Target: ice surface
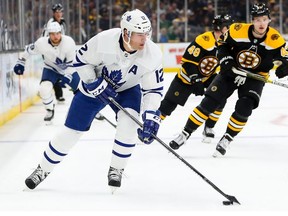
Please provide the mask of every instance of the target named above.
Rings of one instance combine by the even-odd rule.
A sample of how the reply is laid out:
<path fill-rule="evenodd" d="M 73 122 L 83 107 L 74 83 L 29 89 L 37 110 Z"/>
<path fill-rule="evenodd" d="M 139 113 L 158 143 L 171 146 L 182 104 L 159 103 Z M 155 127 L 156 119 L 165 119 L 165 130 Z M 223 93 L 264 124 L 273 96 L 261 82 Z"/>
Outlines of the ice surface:
<path fill-rule="evenodd" d="M 192 134 L 186 145 L 182 146 L 177 152 L 189 163 L 226 194 L 235 196 L 242 205 L 223 206 L 222 201 L 227 200 L 192 170 L 156 141 L 149 145 L 141 144 L 137 145 L 125 171 L 121 187 L 113 196 L 107 184 L 107 174 L 110 162 L 112 145 L 115 130 L 108 122 L 95 120 L 89 132 L 85 134 L 64 160 L 59 164 L 46 180 L 33 191 L 25 190 L 24 180 L 36 167 L 49 141 L 63 124 L 72 94 L 65 90 L 66 104 L 56 106 L 54 125 L 46 126 L 43 121 L 46 112 L 40 102 L 34 106 L 28 109 L 0 128 L 0 211 L 22 213 L 34 213 L 39 211 L 44 214 L 51 211 L 82 214 L 100 212 L 100 215 L 113 212 L 118 215 L 122 213 L 126 215 L 131 213 L 148 214 L 163 212 L 167 215 L 194 214 L 220 214 L 230 213 L 243 215 L 249 212 L 262 214 L 269 212 L 273 214 L 285 213 L 288 209 L 288 168 L 288 89 L 268 84 L 264 90 L 259 108 L 254 111 L 243 131 L 236 137 L 224 158 L 212 158 L 216 143 L 225 132 L 228 119 L 233 111 L 237 95 L 235 94 L 230 98 L 220 119 L 215 128 L 216 137 L 211 144 L 201 143 L 203 126 Z M 184 107 L 178 107 L 173 114 L 162 123 L 158 137 L 168 144 L 183 127 L 190 112 L 201 101 L 201 97 L 196 97 L 192 95 Z M 114 115 L 109 108 L 101 111 L 106 117 L 115 123 Z M 166 91 L 174 75 L 173 73 L 165 73 Z"/>

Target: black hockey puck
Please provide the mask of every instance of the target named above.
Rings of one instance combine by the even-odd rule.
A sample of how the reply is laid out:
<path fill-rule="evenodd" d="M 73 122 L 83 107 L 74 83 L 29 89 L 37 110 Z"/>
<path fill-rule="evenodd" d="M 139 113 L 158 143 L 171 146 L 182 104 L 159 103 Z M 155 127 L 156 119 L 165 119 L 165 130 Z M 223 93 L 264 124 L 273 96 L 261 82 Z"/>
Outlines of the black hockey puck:
<path fill-rule="evenodd" d="M 223 201 L 223 205 L 233 205 L 233 202 L 231 201 Z"/>

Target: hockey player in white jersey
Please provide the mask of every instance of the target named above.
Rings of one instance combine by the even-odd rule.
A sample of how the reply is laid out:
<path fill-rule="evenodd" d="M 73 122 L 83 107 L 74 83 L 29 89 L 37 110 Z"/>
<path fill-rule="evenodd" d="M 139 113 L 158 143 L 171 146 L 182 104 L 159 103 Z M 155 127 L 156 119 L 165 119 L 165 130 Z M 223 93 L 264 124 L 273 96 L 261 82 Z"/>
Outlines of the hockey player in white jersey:
<path fill-rule="evenodd" d="M 65 35 L 66 33 L 66 24 L 65 20 L 63 16 L 63 9 L 64 11 L 62 4 L 58 3 L 54 4 L 53 4 L 51 9 L 53 14 L 52 16 L 44 26 L 43 33 L 42 31 L 42 36 L 46 37 L 50 35 L 49 34 L 47 30 L 47 26 L 51 23 L 53 22 L 57 22 L 59 23 L 61 27 L 61 31 L 62 35 Z M 65 99 L 63 96 L 62 83 L 60 83 L 61 81 L 57 82 L 56 82 L 53 87 L 55 92 L 56 99 L 58 102 L 59 103 L 64 103 Z"/>
<path fill-rule="evenodd" d="M 63 83 L 70 85 L 72 89 L 76 90 L 78 86 L 80 79 L 78 74 L 73 67 L 73 63 L 72 63 L 76 53 L 76 45 L 74 41 L 71 37 L 67 36 L 61 34 L 61 28 L 58 22 L 53 22 L 48 25 L 47 30 L 49 33 L 49 37 L 42 37 L 38 39 L 35 43 L 30 44 L 26 46 L 23 56 L 19 59 L 14 67 L 14 72 L 18 75 L 23 75 L 25 68 L 25 62 L 29 55 L 34 54 L 41 54 L 44 60 L 44 64 L 43 71 L 40 83 L 39 92 L 43 104 L 47 112 L 46 116 L 44 118 L 45 124 L 50 124 L 54 116 L 54 108 L 55 104 L 53 90 L 53 86 L 57 81 L 62 80 Z"/>
<path fill-rule="evenodd" d="M 74 63 L 74 65 L 83 81 L 79 86 L 79 89 L 74 96 L 64 126 L 49 143 L 37 168 L 25 181 L 28 188 L 33 189 L 44 180 L 57 164 L 62 161 L 69 151 L 76 143 L 84 132 L 89 130 L 95 114 L 108 105 L 115 111 L 117 123 L 116 133 L 113 143 L 112 156 L 110 166 L 108 173 L 108 185 L 115 189 L 121 186 L 122 174 L 132 153 L 137 141 L 137 132 L 140 140 L 149 145 L 154 140 L 152 134 L 156 135 L 160 124 L 159 111 L 156 110 L 159 107 L 163 92 L 163 82 L 162 55 L 161 51 L 157 45 L 150 40 L 151 32 L 151 23 L 144 13 L 137 9 L 123 14 L 120 24 L 121 28 L 117 28 L 104 31 L 98 34 L 92 38 L 78 50 Z M 122 111 L 110 103 L 109 97 L 113 98 L 132 115 L 138 119 L 142 112 L 143 129 L 138 128 L 137 124 Z"/>

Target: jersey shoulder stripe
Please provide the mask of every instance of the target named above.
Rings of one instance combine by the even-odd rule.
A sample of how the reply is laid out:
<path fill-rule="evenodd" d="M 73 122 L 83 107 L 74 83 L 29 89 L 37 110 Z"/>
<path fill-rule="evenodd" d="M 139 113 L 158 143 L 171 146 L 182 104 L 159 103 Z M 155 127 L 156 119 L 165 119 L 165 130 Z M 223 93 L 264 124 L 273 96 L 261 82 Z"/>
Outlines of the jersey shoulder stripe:
<path fill-rule="evenodd" d="M 212 32 L 211 31 L 207 31 L 209 32 L 206 32 L 197 36 L 195 40 L 195 42 L 199 45 L 204 49 L 209 51 L 214 49 L 216 45 L 215 44 L 216 41 Z"/>

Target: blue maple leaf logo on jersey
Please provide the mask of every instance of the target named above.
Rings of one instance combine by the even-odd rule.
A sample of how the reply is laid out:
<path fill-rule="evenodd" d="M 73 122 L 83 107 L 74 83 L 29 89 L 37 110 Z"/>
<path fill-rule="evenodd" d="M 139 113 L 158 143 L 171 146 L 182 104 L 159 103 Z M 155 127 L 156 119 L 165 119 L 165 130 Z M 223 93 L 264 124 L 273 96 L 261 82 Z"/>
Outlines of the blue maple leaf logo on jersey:
<path fill-rule="evenodd" d="M 55 63 L 57 66 L 63 70 L 65 70 L 69 65 L 67 64 L 72 63 L 72 61 L 68 62 L 67 61 L 66 57 L 63 61 L 61 59 L 57 57 Z"/>
<path fill-rule="evenodd" d="M 118 88 L 126 82 L 119 83 L 122 78 L 122 74 L 121 69 L 117 70 L 112 70 L 110 74 L 109 73 L 109 72 L 106 66 L 105 65 L 102 69 L 102 76 L 103 76 L 105 80 L 109 80 L 107 81 L 114 86 L 118 86 L 116 87 Z"/>
<path fill-rule="evenodd" d="M 112 70 L 110 74 L 110 78 L 113 82 L 118 83 L 119 83 L 119 82 L 122 78 L 122 76 L 121 69 L 119 70 Z"/>

